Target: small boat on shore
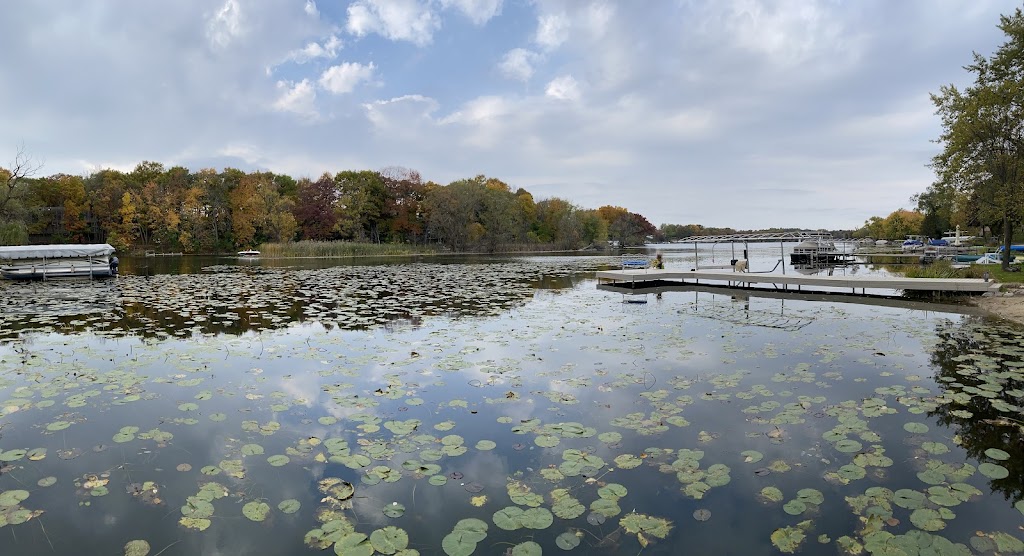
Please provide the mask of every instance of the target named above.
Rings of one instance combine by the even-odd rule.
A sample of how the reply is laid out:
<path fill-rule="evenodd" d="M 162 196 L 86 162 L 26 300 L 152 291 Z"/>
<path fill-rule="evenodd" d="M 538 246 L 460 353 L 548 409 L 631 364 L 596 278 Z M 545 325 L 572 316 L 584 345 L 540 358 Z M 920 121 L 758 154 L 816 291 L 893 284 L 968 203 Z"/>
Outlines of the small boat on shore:
<path fill-rule="evenodd" d="M 45 280 L 57 278 L 101 278 L 114 276 L 117 272 L 117 258 L 112 256 L 116 249 L 108 244 L 83 244 L 79 245 L 42 245 L 4 246 L 0 247 L 0 276 L 7 279 L 40 279 Z"/>
<path fill-rule="evenodd" d="M 257 258 L 261 256 L 261 252 L 257 250 L 245 250 L 237 252 L 237 256 L 241 258 Z"/>

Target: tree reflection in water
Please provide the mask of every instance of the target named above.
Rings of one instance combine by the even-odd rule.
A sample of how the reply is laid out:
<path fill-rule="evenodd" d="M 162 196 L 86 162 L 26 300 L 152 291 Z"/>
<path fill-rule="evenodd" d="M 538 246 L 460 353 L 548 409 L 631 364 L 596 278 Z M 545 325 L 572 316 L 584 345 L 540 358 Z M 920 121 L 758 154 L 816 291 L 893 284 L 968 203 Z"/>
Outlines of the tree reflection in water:
<path fill-rule="evenodd" d="M 1024 396 L 1024 360 L 1020 357 L 1024 347 L 1024 330 L 1018 326 L 994 323 L 978 317 L 968 317 L 958 324 L 944 323 L 937 327 L 938 342 L 931 356 L 937 382 L 943 390 L 938 408 L 931 413 L 942 424 L 956 431 L 955 441 L 966 450 L 967 454 L 981 463 L 990 462 L 1003 466 L 1009 471 L 1009 477 L 988 480 L 993 492 L 1000 492 L 1009 500 L 1017 502 L 1024 498 L 1024 420 L 1022 416 L 1021 400 Z M 1006 452 L 1011 456 L 1006 461 L 998 461 L 985 454 L 992 447 Z"/>

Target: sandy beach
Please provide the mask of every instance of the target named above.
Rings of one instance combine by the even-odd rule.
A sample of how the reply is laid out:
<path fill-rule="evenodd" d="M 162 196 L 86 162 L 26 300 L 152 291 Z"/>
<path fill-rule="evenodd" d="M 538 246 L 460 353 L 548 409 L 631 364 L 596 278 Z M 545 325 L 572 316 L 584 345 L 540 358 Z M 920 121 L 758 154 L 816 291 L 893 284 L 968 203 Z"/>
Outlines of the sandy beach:
<path fill-rule="evenodd" d="M 1020 284 L 1007 284 L 1003 286 L 1003 292 L 993 297 L 981 297 L 974 300 L 975 305 L 987 311 L 995 316 L 1019 323 L 1024 324 L 1024 285 Z"/>

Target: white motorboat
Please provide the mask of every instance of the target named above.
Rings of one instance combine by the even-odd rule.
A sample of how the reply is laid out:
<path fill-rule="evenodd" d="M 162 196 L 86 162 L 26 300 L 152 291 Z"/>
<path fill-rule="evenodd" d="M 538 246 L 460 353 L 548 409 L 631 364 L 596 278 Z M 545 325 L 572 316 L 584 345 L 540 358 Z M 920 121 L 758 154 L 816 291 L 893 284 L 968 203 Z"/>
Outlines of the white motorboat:
<path fill-rule="evenodd" d="M 114 276 L 117 272 L 117 258 L 113 256 L 115 248 L 108 244 L 83 244 L 79 245 L 44 245 L 4 246 L 0 247 L 0 276 L 9 279 L 43 279 L 84 277 L 85 278 L 97 278 Z"/>
<path fill-rule="evenodd" d="M 257 250 L 245 250 L 237 252 L 237 256 L 241 258 L 256 258 L 261 256 L 261 252 Z"/>

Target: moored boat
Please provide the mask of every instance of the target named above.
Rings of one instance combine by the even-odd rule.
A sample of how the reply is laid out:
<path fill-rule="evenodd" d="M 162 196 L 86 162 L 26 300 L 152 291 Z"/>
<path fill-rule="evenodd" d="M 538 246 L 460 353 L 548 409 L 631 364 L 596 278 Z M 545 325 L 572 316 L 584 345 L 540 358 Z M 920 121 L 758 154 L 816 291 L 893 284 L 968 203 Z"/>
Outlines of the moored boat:
<path fill-rule="evenodd" d="M 257 250 L 245 250 L 237 252 L 237 256 L 241 258 L 253 258 L 260 257 L 261 252 Z"/>
<path fill-rule="evenodd" d="M 9 279 L 97 278 L 115 276 L 117 272 L 117 258 L 113 255 L 116 249 L 108 244 L 81 244 L 79 245 L 42 245 L 4 246 L 0 247 L 0 276 Z"/>

